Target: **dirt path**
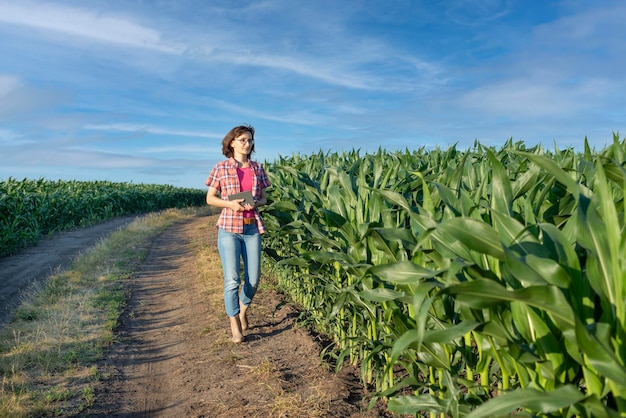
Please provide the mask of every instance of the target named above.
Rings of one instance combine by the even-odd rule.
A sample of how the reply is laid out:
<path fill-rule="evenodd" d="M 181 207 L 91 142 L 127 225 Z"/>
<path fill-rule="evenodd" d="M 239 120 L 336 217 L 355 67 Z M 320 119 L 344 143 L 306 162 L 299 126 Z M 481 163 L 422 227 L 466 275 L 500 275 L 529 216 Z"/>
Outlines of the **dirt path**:
<path fill-rule="evenodd" d="M 96 392 L 97 401 L 89 416 L 96 417 L 343 417 L 381 417 L 386 415 L 377 409 L 365 411 L 365 400 L 355 371 L 346 369 L 336 376 L 319 358 L 321 347 L 315 339 L 296 324 L 297 311 L 281 303 L 281 297 L 267 286 L 262 286 L 249 310 L 250 329 L 246 333 L 246 341 L 242 344 L 230 343 L 228 321 L 223 308 L 221 267 L 216 248 L 215 216 L 199 216 L 169 228 L 152 242 L 147 258 L 128 284 L 130 297 L 115 344 L 111 347 L 100 367 L 104 378 Z"/>
<path fill-rule="evenodd" d="M 136 216 L 127 216 L 114 219 L 105 223 L 56 234 L 51 237 L 42 239 L 37 245 L 25 249 L 14 255 L 0 258 L 0 325 L 4 324 L 10 317 L 11 312 L 19 305 L 21 295 L 32 285 L 42 281 L 52 274 L 66 269 L 74 258 L 81 252 L 96 244 L 103 238 L 134 220 Z"/>

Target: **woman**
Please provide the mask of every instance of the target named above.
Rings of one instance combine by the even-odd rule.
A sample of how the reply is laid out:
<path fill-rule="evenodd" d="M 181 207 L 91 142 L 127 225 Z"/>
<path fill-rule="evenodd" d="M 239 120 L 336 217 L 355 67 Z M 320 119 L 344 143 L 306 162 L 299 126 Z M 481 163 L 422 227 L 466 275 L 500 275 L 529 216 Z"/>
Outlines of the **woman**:
<path fill-rule="evenodd" d="M 265 226 L 257 208 L 267 203 L 265 189 L 271 185 L 262 165 L 249 159 L 254 150 L 254 127 L 246 125 L 231 128 L 222 141 L 222 153 L 227 159 L 216 164 L 205 183 L 208 187 L 206 201 L 208 205 L 223 208 L 217 223 L 218 231 L 218 247 L 224 274 L 224 299 L 226 312 L 229 317 L 233 342 L 238 343 L 244 341 L 243 333 L 248 327 L 246 312 L 255 294 L 260 278 L 261 234 L 265 232 Z M 253 204 L 244 203 L 244 199 L 229 200 L 229 196 L 244 191 L 252 191 Z M 244 270 L 243 274 L 244 284 L 240 295 L 240 260 L 243 260 Z"/>

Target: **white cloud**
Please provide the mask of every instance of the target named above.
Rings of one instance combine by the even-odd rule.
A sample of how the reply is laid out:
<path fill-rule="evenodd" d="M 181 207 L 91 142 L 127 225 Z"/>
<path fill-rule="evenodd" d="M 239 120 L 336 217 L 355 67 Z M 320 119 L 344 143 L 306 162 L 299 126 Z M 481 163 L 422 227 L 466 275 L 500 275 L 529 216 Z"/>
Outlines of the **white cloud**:
<path fill-rule="evenodd" d="M 205 100 L 222 111 L 232 112 L 234 114 L 252 118 L 284 123 L 309 126 L 322 125 L 329 123 L 329 118 L 323 115 L 317 114 L 311 109 L 303 106 L 303 109 L 283 111 L 269 110 L 265 111 L 242 106 L 217 99 L 207 99 Z"/>
<path fill-rule="evenodd" d="M 4 74 L 0 74 L 0 100 L 6 100 L 6 97 L 23 86 L 18 77 Z"/>
<path fill-rule="evenodd" d="M 212 58 L 242 65 L 251 65 L 289 72 L 332 85 L 361 90 L 397 92 L 405 92 L 409 90 L 420 90 L 433 88 L 440 83 L 438 79 L 441 75 L 441 68 L 436 63 L 427 61 L 403 51 L 398 51 L 394 46 L 375 39 L 356 39 L 349 33 L 339 38 L 324 51 L 314 51 L 308 50 L 298 51 L 286 50 L 282 52 L 266 51 L 263 47 L 247 52 L 234 49 L 213 53 Z"/>
<path fill-rule="evenodd" d="M 0 118 L 7 118 L 58 103 L 59 96 L 56 92 L 41 90 L 33 87 L 27 84 L 19 77 L 8 74 L 0 74 Z"/>
<path fill-rule="evenodd" d="M 614 36 L 623 32 L 623 23 L 626 18 L 626 4 L 620 1 L 606 1 L 590 9 L 572 12 L 557 20 L 538 26 L 533 35 L 549 44 L 555 44 L 563 46 L 570 46 L 574 45 L 585 47 L 596 45 L 605 48 L 608 44 L 613 48 L 624 44 L 620 36 Z"/>
<path fill-rule="evenodd" d="M 145 147 L 140 150 L 141 153 L 150 154 L 167 154 L 171 155 L 176 154 L 183 154 L 187 153 L 190 155 L 198 155 L 200 156 L 210 154 L 216 154 L 221 155 L 221 147 L 217 147 L 213 145 L 222 145 L 216 142 L 211 144 L 214 146 L 201 145 L 181 144 L 163 146 Z"/>
<path fill-rule="evenodd" d="M 0 144 L 7 146 L 17 146 L 29 144 L 35 142 L 25 138 L 20 134 L 12 130 L 8 129 L 0 129 Z"/>
<path fill-rule="evenodd" d="M 307 25 L 306 29 L 312 38 L 321 38 L 329 41 L 304 45 L 289 38 L 290 22 L 282 23 L 273 33 L 256 33 L 245 26 L 241 27 L 236 21 L 222 20 L 213 15 L 206 25 L 193 27 L 171 19 L 161 30 L 138 23 L 138 19 L 112 12 L 32 1 L 10 3 L 0 3 L 0 22 L 70 35 L 84 41 L 96 41 L 119 46 L 145 49 L 174 54 L 209 63 L 223 63 L 280 70 L 332 85 L 362 90 L 403 91 L 410 89 L 422 89 L 433 84 L 440 72 L 436 65 L 412 56 L 405 51 L 398 51 L 393 46 L 378 39 L 348 33 L 340 18 L 332 24 L 326 22 L 321 30 L 318 25 Z M 394 77 L 377 75 L 377 68 L 394 72 Z M 261 10 L 271 7 L 266 4 Z M 149 15 L 140 17 L 149 20 Z"/>
<path fill-rule="evenodd" d="M 213 133 L 198 131 L 179 130 L 160 128 L 162 127 L 153 126 L 145 124 L 133 124 L 113 123 L 109 124 L 99 124 L 85 125 L 83 129 L 92 130 L 127 132 L 133 132 L 153 134 L 189 137 L 218 138 L 224 137 L 221 135 Z"/>
<path fill-rule="evenodd" d="M 513 0 L 446 0 L 443 4 L 445 8 L 445 16 L 449 19 L 460 25 L 473 26 L 480 26 L 503 17 L 512 12 Z"/>
<path fill-rule="evenodd" d="M 4 2 L 0 3 L 0 22 L 32 28 L 53 31 L 81 38 L 131 47 L 150 49 L 168 53 L 181 53 L 182 49 L 180 45 L 164 42 L 159 31 L 142 25 L 123 17 L 89 10 L 82 8 L 76 8 L 40 2 L 22 1 L 11 3 Z"/>
<path fill-rule="evenodd" d="M 127 154 L 74 149 L 44 147 L 40 145 L 39 147 L 33 147 L 26 152 L 13 152 L 10 159 L 4 164 L 9 165 L 15 165 L 51 167 L 60 167 L 64 166 L 94 169 L 144 168 L 155 166 L 159 163 L 156 159 Z"/>
<path fill-rule="evenodd" d="M 612 123 L 616 121 L 605 109 L 612 107 L 623 115 L 620 106 L 626 85 L 621 70 L 625 63 L 626 46 L 618 40 L 624 36 L 623 21 L 626 17 L 626 6 L 619 3 L 610 4 L 596 7 L 591 10 L 571 11 L 563 17 L 539 25 L 526 36 L 518 36 L 518 41 L 509 47 L 507 54 L 485 62 L 472 68 L 473 73 L 481 77 L 474 80 L 474 87 L 461 91 L 453 101 L 466 111 L 478 111 L 474 115 L 485 123 L 504 121 L 512 130 L 515 122 L 518 132 L 536 129 L 546 120 L 571 121 L 567 128 L 584 129 L 581 138 L 595 126 Z M 555 128 L 544 126 L 545 132 Z"/>
<path fill-rule="evenodd" d="M 515 79 L 497 83 L 492 83 L 471 91 L 461 96 L 459 102 L 463 107 L 478 110 L 490 115 L 498 117 L 502 116 L 516 118 L 535 118 L 572 116 L 586 110 L 600 102 L 604 93 L 610 91 L 610 87 L 604 80 L 593 80 L 577 85 L 560 85 L 543 80 L 542 79 Z"/>

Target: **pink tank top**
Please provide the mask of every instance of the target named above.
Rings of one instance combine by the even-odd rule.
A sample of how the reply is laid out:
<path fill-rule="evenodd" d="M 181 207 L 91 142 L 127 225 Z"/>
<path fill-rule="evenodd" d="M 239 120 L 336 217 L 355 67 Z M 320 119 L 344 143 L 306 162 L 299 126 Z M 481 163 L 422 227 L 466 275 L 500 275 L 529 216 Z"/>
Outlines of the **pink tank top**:
<path fill-rule="evenodd" d="M 237 174 L 239 179 L 241 191 L 245 191 L 252 190 L 253 180 L 252 172 L 249 167 L 244 168 L 237 168 Z M 249 211 L 244 211 L 243 216 L 245 218 L 254 218 L 254 210 Z"/>

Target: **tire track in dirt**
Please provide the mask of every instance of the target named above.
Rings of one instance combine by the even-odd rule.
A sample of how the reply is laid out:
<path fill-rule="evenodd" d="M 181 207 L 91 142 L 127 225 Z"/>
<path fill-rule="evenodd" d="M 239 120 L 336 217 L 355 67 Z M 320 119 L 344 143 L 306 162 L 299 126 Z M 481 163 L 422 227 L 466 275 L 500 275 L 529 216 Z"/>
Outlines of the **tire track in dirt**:
<path fill-rule="evenodd" d="M 125 226 L 134 220 L 138 216 L 124 216 L 99 224 L 64 232 L 56 233 L 50 237 L 42 237 L 36 245 L 24 249 L 13 255 L 0 258 L 0 321 L 0 326 L 8 320 L 15 309 L 20 304 L 22 295 L 30 287 L 43 282 L 50 276 L 66 269 L 80 252 L 92 247 L 109 234 Z"/>
<path fill-rule="evenodd" d="M 244 344 L 233 344 L 230 340 L 228 322 L 223 306 L 221 266 L 216 246 L 216 215 L 198 216 L 169 228 L 151 242 L 147 257 L 127 284 L 129 299 L 116 338 L 99 367 L 104 378 L 96 390 L 97 402 L 88 415 L 94 417 L 342 417 L 366 418 L 387 416 L 381 409 L 365 410 L 364 395 L 354 370 L 346 368 L 336 376 L 320 359 L 320 344 L 306 331 L 296 325 L 297 312 L 288 305 L 281 304 L 281 296 L 262 284 L 249 311 L 249 327 Z"/>
<path fill-rule="evenodd" d="M 128 284 L 129 300 L 117 338 L 118 343 L 111 348 L 106 364 L 113 376 L 103 393 L 102 399 L 109 401 L 101 406 L 105 411 L 103 416 L 185 416 L 185 394 L 180 390 L 184 385 L 182 373 L 183 369 L 182 359 L 189 350 L 189 346 L 200 333 L 194 326 L 202 327 L 201 319 L 206 318 L 206 307 L 190 268 L 193 264 L 193 254 L 187 234 L 189 229 L 196 227 L 196 223 L 183 223 L 171 227 L 152 241 L 147 258 L 140 266 Z"/>

